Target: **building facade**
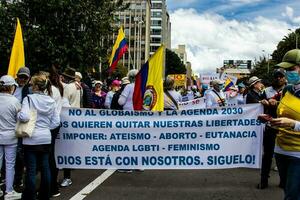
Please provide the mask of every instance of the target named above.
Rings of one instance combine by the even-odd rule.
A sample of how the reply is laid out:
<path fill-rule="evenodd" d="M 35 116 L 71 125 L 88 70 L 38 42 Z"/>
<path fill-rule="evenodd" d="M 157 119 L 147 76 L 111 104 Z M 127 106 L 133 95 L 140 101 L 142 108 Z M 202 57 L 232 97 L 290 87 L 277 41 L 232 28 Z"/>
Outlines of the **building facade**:
<path fill-rule="evenodd" d="M 156 50 L 160 47 L 161 44 L 164 44 L 166 48 L 171 48 L 171 24 L 169 14 L 168 15 L 167 9 L 166 0 L 151 0 L 151 16 L 150 37 L 150 55 L 154 54 Z"/>
<path fill-rule="evenodd" d="M 130 5 L 128 9 L 115 13 L 115 25 L 119 27 L 123 26 L 126 38 L 129 46 L 128 50 L 123 57 L 119 62 L 123 64 L 128 70 L 133 69 L 140 69 L 141 65 L 145 63 L 145 61 L 149 58 L 150 52 L 150 24 L 151 16 L 150 18 L 151 10 L 151 0 L 125 0 L 124 3 L 129 3 Z"/>

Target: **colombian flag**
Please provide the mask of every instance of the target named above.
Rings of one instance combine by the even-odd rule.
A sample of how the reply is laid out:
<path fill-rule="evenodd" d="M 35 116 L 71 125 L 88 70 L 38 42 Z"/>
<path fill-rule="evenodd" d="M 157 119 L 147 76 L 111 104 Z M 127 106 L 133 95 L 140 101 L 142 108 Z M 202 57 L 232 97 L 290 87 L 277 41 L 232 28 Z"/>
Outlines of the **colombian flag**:
<path fill-rule="evenodd" d="M 125 34 L 122 27 L 119 30 L 118 34 L 117 39 L 113 47 L 111 56 L 109 60 L 109 65 L 110 67 L 109 71 L 112 72 L 113 72 L 116 67 L 118 62 L 122 56 L 127 50 L 128 49 L 128 45 L 126 40 L 125 38 Z"/>
<path fill-rule="evenodd" d="M 231 88 L 230 87 L 234 86 L 234 84 L 230 78 L 227 78 L 225 82 L 225 89 L 223 90 L 227 91 Z"/>
<path fill-rule="evenodd" d="M 20 68 L 25 66 L 24 46 L 23 43 L 22 31 L 19 19 L 17 17 L 17 25 L 14 40 L 10 58 L 9 66 L 7 75 L 8 74 L 15 78 L 17 73 Z"/>
<path fill-rule="evenodd" d="M 164 103 L 163 80 L 163 72 L 164 68 L 163 64 L 164 54 L 164 47 L 162 44 L 155 53 L 142 67 L 138 74 L 136 75 L 134 92 L 133 95 L 133 100 L 134 110 L 144 110 L 159 111 L 163 111 L 164 107 Z"/>

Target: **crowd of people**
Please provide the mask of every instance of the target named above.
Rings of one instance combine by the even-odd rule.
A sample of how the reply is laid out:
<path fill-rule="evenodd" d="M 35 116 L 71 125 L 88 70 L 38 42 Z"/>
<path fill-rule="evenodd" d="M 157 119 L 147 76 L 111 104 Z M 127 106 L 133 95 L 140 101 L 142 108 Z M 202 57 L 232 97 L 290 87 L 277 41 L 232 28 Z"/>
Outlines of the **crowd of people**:
<path fill-rule="evenodd" d="M 37 198 L 45 200 L 60 195 L 59 187 L 66 187 L 72 185 L 71 169 L 63 169 L 63 180 L 58 183 L 58 170 L 55 163 L 54 153 L 55 141 L 60 129 L 60 113 L 63 107 L 106 109 L 133 110 L 133 94 L 137 70 L 130 70 L 127 75 L 120 80 L 116 79 L 105 83 L 99 80 L 94 80 L 91 87 L 82 81 L 82 74 L 69 66 L 60 74 L 53 65 L 48 71 L 42 71 L 31 76 L 30 71 L 27 67 L 20 68 L 15 79 L 8 75 L 2 76 L 0 80 L 0 152 L 1 184 L 5 184 L 5 192 L 0 190 L 0 195 L 7 199 L 24 199 L 33 200 Z M 264 113 L 270 117 L 264 132 L 263 141 L 263 154 L 261 174 L 261 178 L 257 187 L 262 190 L 268 187 L 268 181 L 274 150 L 280 178 L 280 185 L 284 190 L 286 199 L 300 199 L 300 193 L 300 109 L 299 105 L 300 101 L 300 50 L 296 49 L 287 52 L 277 69 L 273 73 L 273 83 L 266 88 L 261 79 L 254 76 L 244 83 L 240 82 L 224 90 L 224 82 L 218 79 L 210 82 L 210 87 L 205 90 L 199 90 L 197 85 L 191 86 L 190 90 L 176 91 L 173 78 L 166 78 L 164 82 L 164 110 L 178 110 L 180 102 L 191 100 L 197 98 L 205 98 L 205 104 L 207 108 L 214 107 L 231 106 L 252 103 L 261 103 L 264 107 Z M 31 119 L 31 110 L 36 110 L 36 123 L 31 137 L 17 138 L 15 132 L 17 124 L 27 122 Z M 41 173 L 40 189 L 36 192 L 36 179 L 37 171 Z M 132 170 L 122 170 L 128 172 Z"/>

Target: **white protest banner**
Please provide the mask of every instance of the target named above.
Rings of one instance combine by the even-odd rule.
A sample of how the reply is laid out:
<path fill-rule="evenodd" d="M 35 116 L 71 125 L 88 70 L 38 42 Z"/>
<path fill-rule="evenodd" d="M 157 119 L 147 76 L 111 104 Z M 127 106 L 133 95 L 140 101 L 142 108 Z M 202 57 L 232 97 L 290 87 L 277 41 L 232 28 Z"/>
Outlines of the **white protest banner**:
<path fill-rule="evenodd" d="M 212 81 L 216 79 L 220 79 L 219 78 L 220 75 L 216 73 L 212 73 L 210 74 L 201 74 L 200 76 L 200 80 L 201 84 L 209 85 L 210 81 Z"/>
<path fill-rule="evenodd" d="M 62 122 L 59 136 L 56 142 L 56 159 L 58 168 L 104 169 L 211 169 L 245 167 L 250 168 L 259 168 L 261 159 L 262 125 L 257 119 L 257 115 L 262 113 L 264 108 L 259 104 L 250 104 L 239 107 L 231 107 L 158 112 L 111 110 L 64 108 L 61 115 Z"/>
<path fill-rule="evenodd" d="M 228 78 L 234 83 L 235 86 L 238 79 L 237 77 L 229 74 L 223 73 L 221 77 L 221 80 L 225 81 L 225 83 Z"/>
<path fill-rule="evenodd" d="M 203 97 L 189 101 L 183 102 L 179 102 L 179 110 L 197 109 L 202 108 L 206 108 L 205 99 L 206 98 Z"/>

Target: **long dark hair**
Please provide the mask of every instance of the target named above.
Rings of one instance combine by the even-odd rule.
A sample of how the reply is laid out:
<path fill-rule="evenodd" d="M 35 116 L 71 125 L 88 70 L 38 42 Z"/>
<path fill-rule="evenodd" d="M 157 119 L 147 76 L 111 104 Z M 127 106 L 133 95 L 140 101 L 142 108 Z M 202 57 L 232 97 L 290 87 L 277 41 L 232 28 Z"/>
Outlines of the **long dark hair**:
<path fill-rule="evenodd" d="M 60 80 L 60 76 L 55 66 L 53 65 L 52 65 L 49 70 L 50 76 L 49 74 L 49 79 L 52 85 L 58 88 L 61 96 L 63 96 L 63 86 Z"/>

